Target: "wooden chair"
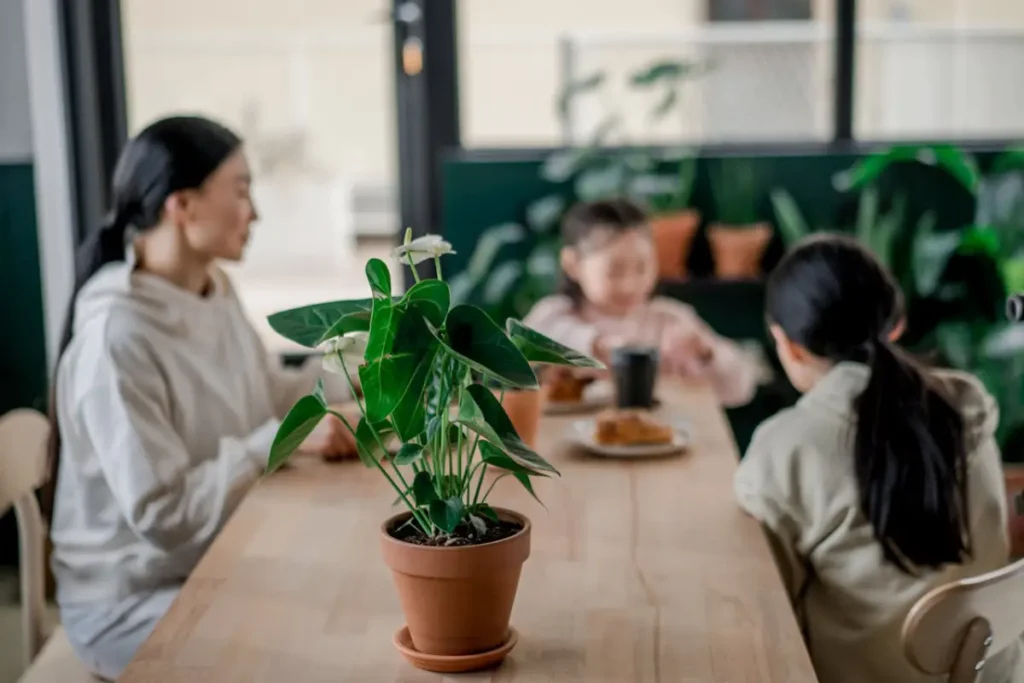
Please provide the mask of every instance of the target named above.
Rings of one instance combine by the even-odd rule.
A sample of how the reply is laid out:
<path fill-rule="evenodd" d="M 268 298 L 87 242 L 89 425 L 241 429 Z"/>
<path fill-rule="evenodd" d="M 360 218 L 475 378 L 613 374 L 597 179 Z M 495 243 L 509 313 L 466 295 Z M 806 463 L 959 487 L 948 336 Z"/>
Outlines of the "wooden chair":
<path fill-rule="evenodd" d="M 58 626 L 47 638 L 46 619 L 44 546 L 46 538 L 46 527 L 34 492 L 46 481 L 46 445 L 49 434 L 49 425 L 46 418 L 35 410 L 17 409 L 0 417 L 0 515 L 13 504 L 18 528 L 20 556 L 19 564 L 22 611 L 24 674 L 18 683 L 93 683 L 97 681 L 77 659 L 62 629 Z"/>
<path fill-rule="evenodd" d="M 1018 641 L 1024 632 L 1024 559 L 1002 569 L 969 579 L 960 580 L 935 589 L 921 598 L 910 611 L 903 625 L 902 640 L 905 655 L 912 666 L 923 673 L 933 675 L 948 675 L 948 683 L 973 683 L 979 679 L 988 659 Z"/>

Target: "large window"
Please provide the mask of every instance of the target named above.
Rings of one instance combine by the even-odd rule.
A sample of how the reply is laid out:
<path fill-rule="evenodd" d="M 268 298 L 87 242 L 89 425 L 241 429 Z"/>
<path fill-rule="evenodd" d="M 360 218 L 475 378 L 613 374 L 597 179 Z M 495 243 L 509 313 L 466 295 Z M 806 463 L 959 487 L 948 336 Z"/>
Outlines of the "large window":
<path fill-rule="evenodd" d="M 315 300 L 363 296 L 367 293 L 362 266 L 367 257 L 388 252 L 398 231 L 395 183 L 395 126 L 391 23 L 381 12 L 389 4 L 381 0 L 295 0 L 287 4 L 271 0 L 182 0 L 172 3 L 149 0 L 122 0 L 124 47 L 130 134 L 154 119 L 172 113 L 198 113 L 219 119 L 244 135 L 255 175 L 254 198 L 261 216 L 245 263 L 231 270 L 250 315 L 273 345 L 285 343 L 265 325 L 265 316 L 274 310 Z"/>
<path fill-rule="evenodd" d="M 858 4 L 858 56 L 856 66 L 855 134 L 864 139 L 933 138 L 973 139 L 1018 137 L 1024 134 L 1024 94 L 1018 86 L 1024 79 L 1024 3 L 1012 0 L 864 0 Z"/>
<path fill-rule="evenodd" d="M 606 141 L 621 144 L 827 140 L 831 134 L 833 65 L 830 2 L 805 0 L 685 2 L 674 0 L 636 0 L 627 4 L 611 0 L 529 0 L 524 4 L 462 1 L 459 6 L 460 65 L 464 146 L 470 147 L 544 146 L 585 143 L 613 115 L 622 121 Z M 656 114 L 665 92 L 631 83 L 632 76 L 651 65 L 668 61 L 694 66 L 666 114 Z M 559 108 L 560 96 L 568 85 L 587 81 L 600 73 L 603 84 L 573 98 L 569 107 Z"/>

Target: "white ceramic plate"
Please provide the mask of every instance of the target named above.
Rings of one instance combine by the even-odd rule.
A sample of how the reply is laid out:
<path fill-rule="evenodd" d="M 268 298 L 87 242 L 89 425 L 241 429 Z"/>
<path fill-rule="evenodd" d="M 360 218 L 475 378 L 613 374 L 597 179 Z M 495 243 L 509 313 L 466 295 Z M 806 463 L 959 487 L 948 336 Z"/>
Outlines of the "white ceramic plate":
<path fill-rule="evenodd" d="M 684 450 L 690 445 L 691 439 L 689 424 L 686 420 L 675 420 L 671 423 L 674 431 L 674 437 L 671 444 L 623 446 L 611 446 L 598 443 L 594 438 L 595 428 L 595 420 L 580 420 L 570 424 L 569 435 L 570 441 L 596 455 L 617 458 L 637 458 L 658 457 L 676 454 Z"/>
<path fill-rule="evenodd" d="M 547 401 L 545 405 L 545 413 L 551 415 L 568 415 L 594 412 L 613 405 L 615 395 L 614 385 L 610 381 L 603 380 L 592 383 L 584 388 L 581 402 L 567 402 Z"/>

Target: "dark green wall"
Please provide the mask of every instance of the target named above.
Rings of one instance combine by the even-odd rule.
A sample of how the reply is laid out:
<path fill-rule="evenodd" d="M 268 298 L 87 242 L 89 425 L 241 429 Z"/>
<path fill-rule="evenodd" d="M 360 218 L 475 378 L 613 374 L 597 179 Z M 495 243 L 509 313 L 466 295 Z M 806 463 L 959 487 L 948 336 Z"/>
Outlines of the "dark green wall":
<path fill-rule="evenodd" d="M 0 318 L 3 322 L 0 342 L 0 414 L 17 407 L 33 407 L 44 410 L 47 380 L 43 304 L 41 284 L 34 198 L 33 167 L 29 164 L 0 165 L 0 293 Z"/>
<path fill-rule="evenodd" d="M 0 321 L 0 406 L 0 415 L 16 407 L 33 407 L 45 410 L 47 380 L 43 307 L 35 213 L 33 167 L 27 164 L 0 164 Z M 17 534 L 12 512 L 0 517 L 0 565 L 14 565 L 17 560 Z"/>
<path fill-rule="evenodd" d="M 465 267 L 479 237 L 489 227 L 511 221 L 523 221 L 526 206 L 553 191 L 560 191 L 567 200 L 572 200 L 568 188 L 551 185 L 538 177 L 542 158 L 518 159 L 494 153 L 484 158 L 460 156 L 447 159 L 443 165 L 443 232 L 458 253 L 445 269 L 452 275 Z M 763 220 L 774 221 L 768 192 L 775 187 L 785 188 L 793 197 L 810 224 L 821 227 L 849 223 L 857 209 L 857 193 L 841 193 L 833 187 L 833 175 L 850 167 L 859 158 L 857 153 L 814 153 L 743 156 L 752 163 L 763 186 L 760 213 Z M 897 186 L 908 193 L 908 222 L 928 209 L 938 210 L 939 228 L 957 228 L 971 220 L 974 202 L 969 194 L 943 171 L 921 165 L 901 165 L 885 175 L 879 186 L 884 198 Z M 699 162 L 691 203 L 707 222 L 715 218 L 709 168 L 723 155 L 706 155 Z M 710 273 L 713 267 L 703 231 L 694 244 L 690 262 L 690 272 L 699 277 Z M 776 243 L 766 256 L 770 262 L 782 253 Z M 993 155 L 983 152 L 976 155 L 981 164 L 988 162 Z M 523 254 L 512 249 L 504 257 L 513 258 Z"/>

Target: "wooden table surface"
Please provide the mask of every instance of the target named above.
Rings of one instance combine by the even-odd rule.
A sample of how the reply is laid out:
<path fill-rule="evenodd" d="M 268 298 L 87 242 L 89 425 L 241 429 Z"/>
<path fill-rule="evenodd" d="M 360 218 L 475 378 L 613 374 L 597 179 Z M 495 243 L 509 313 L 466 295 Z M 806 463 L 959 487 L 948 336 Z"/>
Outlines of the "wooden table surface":
<path fill-rule="evenodd" d="M 379 525 L 392 511 L 393 492 L 379 474 L 355 462 L 331 465 L 308 458 L 263 480 L 246 498 L 185 585 L 175 603 L 120 680 L 131 683 L 208 682 L 311 683 L 468 680 L 534 683 L 576 681 L 619 683 L 643 682 L 806 683 L 816 679 L 788 600 L 759 527 L 736 508 L 731 489 L 738 454 L 725 419 L 707 388 L 661 384 L 662 414 L 690 419 L 695 439 L 688 453 L 663 459 L 634 461 L 600 459 L 569 448 L 562 438 L 574 417 L 544 418 L 538 448 L 564 475 L 535 483 L 546 510 L 507 478 L 496 486 L 490 502 L 523 511 L 533 522 L 532 552 L 524 567 L 512 619 L 521 639 L 502 667 L 489 672 L 450 678 L 413 669 L 392 646 L 393 633 L 404 623 L 389 573 L 379 553 Z"/>

